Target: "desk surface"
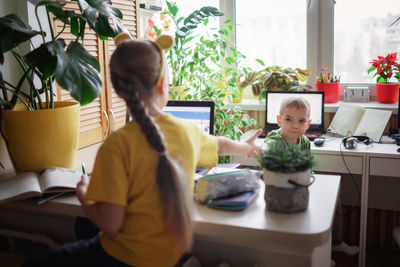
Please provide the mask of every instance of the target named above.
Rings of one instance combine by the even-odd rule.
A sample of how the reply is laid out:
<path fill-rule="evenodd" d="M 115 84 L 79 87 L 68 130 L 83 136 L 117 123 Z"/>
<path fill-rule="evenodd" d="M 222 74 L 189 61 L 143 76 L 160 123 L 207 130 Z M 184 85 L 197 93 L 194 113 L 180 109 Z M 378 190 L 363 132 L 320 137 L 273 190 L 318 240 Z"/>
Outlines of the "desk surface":
<path fill-rule="evenodd" d="M 381 157 L 386 158 L 396 158 L 400 159 L 400 153 L 396 150 L 400 147 L 393 144 L 386 144 L 374 143 L 371 145 L 366 145 L 362 143 L 358 144 L 357 148 L 353 149 L 346 149 L 342 144 L 342 138 L 332 137 L 327 136 L 324 144 L 320 147 L 315 146 L 313 142 L 311 142 L 311 149 L 312 153 L 328 155 L 330 154 L 335 155 L 339 155 L 343 152 L 343 155 L 354 156 L 364 155 Z M 234 162 L 240 162 L 245 165 L 255 166 L 259 166 L 259 164 L 256 159 L 257 158 L 244 159 L 244 157 L 235 155 L 232 160 Z M 262 147 L 264 143 L 264 138 L 258 138 L 255 142 L 258 147 Z"/>
<path fill-rule="evenodd" d="M 265 211 L 264 186 L 261 186 L 260 194 L 250 206 L 243 211 L 224 211 L 212 209 L 196 203 L 194 206 L 195 234 L 217 240 L 244 245 L 248 247 L 265 247 L 266 240 L 273 241 L 274 245 L 278 244 L 294 246 L 305 244 L 309 247 L 316 247 L 326 242 L 329 238 L 339 188 L 340 176 L 334 175 L 316 175 L 316 180 L 310 188 L 310 196 L 309 207 L 306 211 L 292 214 L 285 214 Z M 11 209 L 16 211 L 54 216 L 85 216 L 78 200 L 74 195 L 68 195 L 50 201 L 41 205 L 33 204 L 21 201 L 7 203 L 0 206 L 0 215 L 2 209 Z M 259 184 L 263 185 L 261 179 Z"/>

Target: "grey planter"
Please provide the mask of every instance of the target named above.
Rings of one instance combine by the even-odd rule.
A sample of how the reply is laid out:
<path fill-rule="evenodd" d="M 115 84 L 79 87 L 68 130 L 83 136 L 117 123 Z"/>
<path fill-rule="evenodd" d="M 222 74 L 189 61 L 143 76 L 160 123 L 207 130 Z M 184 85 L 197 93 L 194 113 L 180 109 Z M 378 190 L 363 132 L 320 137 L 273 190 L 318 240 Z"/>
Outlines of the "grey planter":
<path fill-rule="evenodd" d="M 311 170 L 295 173 L 282 173 L 274 172 L 264 169 L 263 177 L 266 188 L 264 197 L 266 202 L 266 207 L 268 211 L 287 213 L 299 212 L 307 209 L 309 202 L 309 191 L 308 187 L 313 183 L 315 178 L 311 174 Z"/>

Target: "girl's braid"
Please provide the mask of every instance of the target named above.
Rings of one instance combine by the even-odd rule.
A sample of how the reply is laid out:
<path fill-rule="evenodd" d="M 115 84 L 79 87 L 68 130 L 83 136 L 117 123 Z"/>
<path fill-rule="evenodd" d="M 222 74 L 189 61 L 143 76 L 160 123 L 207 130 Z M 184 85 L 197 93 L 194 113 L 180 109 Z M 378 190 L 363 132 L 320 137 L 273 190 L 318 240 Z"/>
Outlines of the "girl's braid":
<path fill-rule="evenodd" d="M 147 139 L 150 144 L 156 151 L 160 153 L 164 152 L 165 148 L 162 138 L 159 131 L 158 132 L 157 126 L 153 121 L 148 115 L 147 108 L 143 104 L 142 100 L 140 99 L 138 91 L 127 95 L 126 102 L 130 110 L 132 115 L 134 116 L 135 120 L 140 126 Z"/>

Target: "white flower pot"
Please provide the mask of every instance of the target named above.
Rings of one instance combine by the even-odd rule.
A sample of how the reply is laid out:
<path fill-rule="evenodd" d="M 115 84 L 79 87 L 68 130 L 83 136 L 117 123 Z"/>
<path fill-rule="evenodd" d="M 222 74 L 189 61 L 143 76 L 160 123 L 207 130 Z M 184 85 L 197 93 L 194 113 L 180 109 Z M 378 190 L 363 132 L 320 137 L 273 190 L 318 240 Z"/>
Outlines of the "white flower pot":
<path fill-rule="evenodd" d="M 311 169 L 305 170 L 307 171 L 292 173 L 282 173 L 270 171 L 266 169 L 263 169 L 263 178 L 266 185 L 270 185 L 283 188 L 293 188 L 297 186 L 292 183 L 289 181 L 293 181 L 296 183 L 300 185 L 308 186 L 310 184 L 311 170 Z"/>

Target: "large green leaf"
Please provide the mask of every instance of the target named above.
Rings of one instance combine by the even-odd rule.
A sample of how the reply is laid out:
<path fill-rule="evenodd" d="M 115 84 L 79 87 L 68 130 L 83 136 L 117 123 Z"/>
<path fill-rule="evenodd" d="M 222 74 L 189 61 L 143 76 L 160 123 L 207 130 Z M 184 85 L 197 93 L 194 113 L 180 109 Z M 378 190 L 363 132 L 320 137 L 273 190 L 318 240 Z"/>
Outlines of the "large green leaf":
<path fill-rule="evenodd" d="M 122 19 L 122 14 L 120 10 L 114 7 L 110 6 L 111 2 L 110 0 L 78 0 L 79 6 L 90 27 L 96 32 L 101 39 L 106 40 L 110 37 L 115 37 L 116 34 L 120 32 L 120 27 L 122 26 L 119 22 L 117 18 Z M 113 21 L 114 27 L 111 26 L 109 22 L 109 18 Z"/>
<path fill-rule="evenodd" d="M 57 59 L 56 80 L 59 85 L 70 92 L 70 95 L 82 105 L 87 104 L 101 94 L 102 84 L 101 77 L 99 73 L 100 67 L 98 61 L 84 49 L 82 45 L 77 42 L 71 42 L 65 52 L 63 44 L 55 41 L 51 47 L 57 55 Z"/>
<path fill-rule="evenodd" d="M 4 60 L 3 54 L 8 51 L 16 47 L 20 44 L 28 40 L 36 35 L 41 34 L 41 32 L 33 30 L 25 21 L 14 14 L 10 14 L 0 18 L 0 63 L 3 64 Z"/>
<path fill-rule="evenodd" d="M 82 38 L 83 41 L 83 38 L 85 29 L 86 19 L 80 14 L 75 13 L 75 12 L 70 10 L 66 10 L 62 7 L 64 7 L 65 3 L 60 2 L 48 1 L 42 1 L 37 5 L 40 6 L 46 6 L 48 12 L 52 13 L 55 17 L 55 18 L 60 20 L 71 27 L 71 33 Z"/>
<path fill-rule="evenodd" d="M 48 42 L 50 43 L 43 44 L 39 47 L 27 54 L 24 58 L 27 64 L 32 67 L 36 67 L 42 74 L 44 79 L 48 79 L 55 74 L 57 65 L 57 56 L 51 46 L 54 46 L 54 42 Z M 60 42 L 60 45 L 64 47 L 66 43 L 61 39 L 54 41 L 56 42 Z"/>

